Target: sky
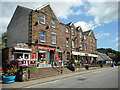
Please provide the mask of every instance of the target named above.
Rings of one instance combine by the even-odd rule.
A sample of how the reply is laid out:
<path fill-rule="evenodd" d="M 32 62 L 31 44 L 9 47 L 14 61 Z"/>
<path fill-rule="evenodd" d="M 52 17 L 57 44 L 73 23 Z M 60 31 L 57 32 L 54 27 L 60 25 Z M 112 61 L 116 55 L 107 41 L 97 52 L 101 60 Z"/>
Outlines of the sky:
<path fill-rule="evenodd" d="M 118 45 L 119 47 L 120 43 L 118 43 L 118 5 L 118 0 L 111 0 L 113 1 L 105 0 L 99 0 L 99 2 L 95 0 L 44 0 L 44 3 L 43 0 L 33 0 L 35 1 L 30 0 L 26 0 L 26 2 L 23 1 L 25 0 L 1 0 L 0 5 L 0 35 L 7 30 L 7 27 L 12 17 L 17 6 L 18 5 L 29 8 L 34 10 L 38 8 L 47 3 L 49 3 L 51 6 L 53 10 L 59 21 L 65 24 L 69 23 L 70 22 L 74 22 L 75 27 L 79 26 L 81 27 L 83 31 L 92 30 L 93 30 L 95 37 L 97 40 L 97 47 L 100 48 L 111 48 L 115 50 L 118 50 Z"/>

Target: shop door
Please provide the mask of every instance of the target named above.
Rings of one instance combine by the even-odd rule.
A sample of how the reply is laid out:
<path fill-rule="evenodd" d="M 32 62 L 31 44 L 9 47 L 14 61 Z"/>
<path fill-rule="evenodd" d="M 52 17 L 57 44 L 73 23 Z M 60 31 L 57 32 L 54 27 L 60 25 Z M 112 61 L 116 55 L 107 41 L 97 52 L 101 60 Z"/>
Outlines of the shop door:
<path fill-rule="evenodd" d="M 55 60 L 55 51 L 52 51 L 51 49 L 50 54 L 50 62 L 54 62 Z"/>

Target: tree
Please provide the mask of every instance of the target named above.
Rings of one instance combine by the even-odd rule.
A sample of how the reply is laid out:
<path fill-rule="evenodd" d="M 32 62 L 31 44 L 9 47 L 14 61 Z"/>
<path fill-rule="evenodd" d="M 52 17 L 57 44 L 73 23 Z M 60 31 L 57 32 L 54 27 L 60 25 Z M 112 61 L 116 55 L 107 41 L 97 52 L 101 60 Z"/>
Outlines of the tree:
<path fill-rule="evenodd" d="M 71 56 L 71 61 L 70 59 L 71 63 L 72 63 L 76 62 L 75 61 L 74 55 L 72 53 Z"/>
<path fill-rule="evenodd" d="M 4 48 L 6 47 L 7 39 L 7 32 L 4 32 L 0 38 L 0 51 Z"/>
<path fill-rule="evenodd" d="M 82 58 L 79 54 L 78 56 L 78 62 L 81 63 L 82 62 Z"/>

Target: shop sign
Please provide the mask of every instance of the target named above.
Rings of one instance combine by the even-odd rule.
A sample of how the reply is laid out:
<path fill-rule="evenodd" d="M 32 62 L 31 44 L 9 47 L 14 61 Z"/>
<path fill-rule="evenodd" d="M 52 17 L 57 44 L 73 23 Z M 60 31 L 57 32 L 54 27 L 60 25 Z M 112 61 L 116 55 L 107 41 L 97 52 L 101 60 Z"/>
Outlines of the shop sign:
<path fill-rule="evenodd" d="M 36 48 L 40 49 L 51 50 L 56 50 L 56 48 L 46 47 L 40 46 L 36 46 Z"/>
<path fill-rule="evenodd" d="M 58 61 L 58 56 L 56 56 L 56 61 Z"/>

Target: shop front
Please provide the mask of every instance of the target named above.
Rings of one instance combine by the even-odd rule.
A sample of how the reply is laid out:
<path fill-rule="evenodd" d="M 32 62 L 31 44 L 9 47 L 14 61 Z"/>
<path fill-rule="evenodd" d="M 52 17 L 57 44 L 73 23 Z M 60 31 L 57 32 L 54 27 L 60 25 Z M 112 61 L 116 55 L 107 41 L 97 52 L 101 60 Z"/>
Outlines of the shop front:
<path fill-rule="evenodd" d="M 56 61 L 55 58 L 56 54 L 55 56 L 56 50 L 56 48 L 50 47 L 40 46 L 36 46 L 38 57 L 37 57 L 39 65 L 39 67 L 43 67 L 52 66 L 55 62 Z"/>
<path fill-rule="evenodd" d="M 80 55 L 82 59 L 82 64 L 91 64 L 96 62 L 98 55 L 95 54 L 85 53 L 72 51 L 73 56 L 74 54 L 75 59 L 78 59 L 78 55 Z"/>

